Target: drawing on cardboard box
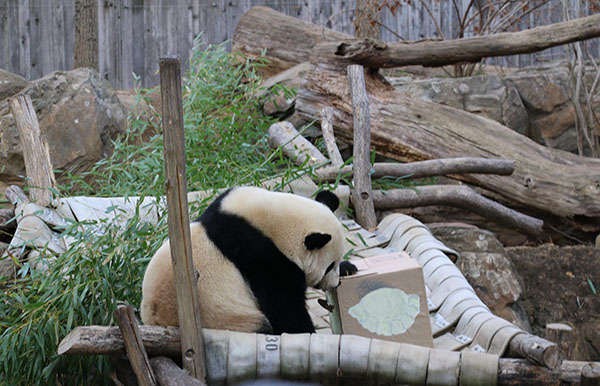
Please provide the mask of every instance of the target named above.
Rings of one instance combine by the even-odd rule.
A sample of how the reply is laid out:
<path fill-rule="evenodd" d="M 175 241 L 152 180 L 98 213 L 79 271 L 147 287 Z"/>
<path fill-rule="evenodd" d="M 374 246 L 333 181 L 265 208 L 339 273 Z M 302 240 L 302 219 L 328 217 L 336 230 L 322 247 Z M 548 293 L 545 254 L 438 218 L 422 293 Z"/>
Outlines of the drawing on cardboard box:
<path fill-rule="evenodd" d="M 402 334 L 408 330 L 413 324 L 420 311 L 420 299 L 418 295 L 414 294 L 409 295 L 400 289 L 392 288 L 379 288 L 362 297 L 360 301 L 348 310 L 349 314 L 357 320 L 361 326 L 371 332 L 379 335 L 388 336 Z"/>

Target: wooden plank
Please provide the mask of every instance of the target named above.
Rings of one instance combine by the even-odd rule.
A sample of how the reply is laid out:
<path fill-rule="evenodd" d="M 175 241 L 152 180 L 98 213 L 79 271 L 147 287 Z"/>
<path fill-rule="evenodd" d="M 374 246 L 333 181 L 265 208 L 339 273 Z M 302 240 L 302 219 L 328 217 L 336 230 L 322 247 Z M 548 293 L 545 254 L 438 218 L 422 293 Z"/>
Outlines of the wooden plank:
<path fill-rule="evenodd" d="M 10 38 L 8 32 L 8 4 L 3 2 L 0 6 L 0 68 L 8 69 L 8 61 L 10 49 Z"/>
<path fill-rule="evenodd" d="M 129 361 L 137 378 L 138 385 L 143 386 L 153 386 L 158 384 L 152 368 L 142 340 L 137 321 L 135 317 L 133 307 L 120 304 L 114 312 L 114 317 L 117 322 L 122 335 Z"/>
<path fill-rule="evenodd" d="M 180 64 L 178 58 L 167 57 L 160 59 L 160 77 L 163 118 L 165 165 L 165 179 L 168 214 L 168 224 L 172 261 L 176 286 L 176 295 L 178 307 L 178 317 L 182 338 L 182 358 L 184 367 L 192 376 L 204 382 L 206 374 L 197 284 L 198 273 L 193 264 L 190 234 L 185 159 L 185 145 L 184 138 Z"/>
<path fill-rule="evenodd" d="M 133 14 L 133 8 L 134 0 L 123 0 L 119 12 L 120 30 L 121 54 L 121 81 L 118 87 L 123 89 L 127 89 L 133 87 L 134 58 L 135 42 L 136 42 L 133 38 L 134 31 Z"/>
<path fill-rule="evenodd" d="M 144 20 L 144 0 L 133 0 L 131 14 L 132 12 L 132 28 L 131 39 L 134 43 L 132 48 L 133 64 L 132 70 L 136 75 L 142 77 L 142 82 L 144 81 L 145 63 L 144 55 L 146 42 L 144 37 L 146 36 Z M 129 87 L 136 86 L 133 81 Z M 141 84 L 137 86 L 142 86 Z"/>
<path fill-rule="evenodd" d="M 121 27 L 120 10 L 122 6 L 122 0 L 115 0 L 109 3 L 109 15 L 110 29 L 108 33 L 109 38 L 110 70 L 110 77 L 109 79 L 111 86 L 116 88 L 123 83 L 122 65 L 123 57 L 122 44 Z"/>
<path fill-rule="evenodd" d="M 16 0 L 12 0 L 8 2 L 9 6 L 8 11 L 8 22 L 10 41 L 10 60 L 9 67 L 10 71 L 15 73 L 22 74 L 21 70 L 19 66 L 20 62 L 19 58 L 20 54 L 19 23 L 18 25 L 19 2 Z"/>
<path fill-rule="evenodd" d="M 30 35 L 29 31 L 30 19 L 29 11 L 30 11 L 30 0 L 21 0 L 19 4 L 18 11 L 19 48 L 19 74 L 23 76 L 26 79 L 30 79 L 31 73 Z"/>
<path fill-rule="evenodd" d="M 30 67 L 28 80 L 33 80 L 42 76 L 42 63 L 41 46 L 39 43 L 41 39 L 40 17 L 41 11 L 40 9 L 42 0 L 29 0 L 29 27 L 30 49 Z"/>
<path fill-rule="evenodd" d="M 41 31 L 40 35 L 40 39 L 37 44 L 41 45 L 41 76 L 44 76 L 54 70 L 54 49 L 52 29 L 52 21 L 53 23 L 52 15 L 53 3 L 57 0 L 40 1 L 40 27 Z"/>
<path fill-rule="evenodd" d="M 99 0 L 97 13 L 98 17 L 98 64 L 99 72 L 103 79 L 108 79 L 110 68 L 110 55 L 108 37 L 108 33 L 110 26 L 108 19 L 108 4 Z"/>
<path fill-rule="evenodd" d="M 34 107 L 28 94 L 18 94 L 17 96 L 10 99 L 10 103 L 11 111 L 15 119 L 17 127 L 20 136 L 23 149 L 23 154 L 27 175 L 29 179 L 28 184 L 30 188 L 29 192 L 29 196 L 32 201 L 36 201 L 41 206 L 48 207 L 52 201 L 52 194 L 49 189 L 55 187 L 56 183 L 53 169 L 49 154 L 48 144 L 43 141 Z"/>
<path fill-rule="evenodd" d="M 158 56 L 157 37 L 156 32 L 158 27 L 156 19 L 157 5 L 157 0 L 146 0 L 144 3 L 144 59 L 143 86 L 146 87 L 154 86 L 158 84 Z"/>
<path fill-rule="evenodd" d="M 52 21 L 51 29 L 53 44 L 53 71 L 58 70 L 65 70 L 65 50 L 64 27 L 64 18 L 63 7 L 64 9 L 63 1 L 55 1 L 52 7 Z"/>
<path fill-rule="evenodd" d="M 65 56 L 64 60 L 65 70 L 73 69 L 74 65 L 74 58 L 75 36 L 75 23 L 74 25 L 75 15 L 74 0 L 70 0 L 66 2 L 63 8 L 64 18 L 64 36 Z"/>

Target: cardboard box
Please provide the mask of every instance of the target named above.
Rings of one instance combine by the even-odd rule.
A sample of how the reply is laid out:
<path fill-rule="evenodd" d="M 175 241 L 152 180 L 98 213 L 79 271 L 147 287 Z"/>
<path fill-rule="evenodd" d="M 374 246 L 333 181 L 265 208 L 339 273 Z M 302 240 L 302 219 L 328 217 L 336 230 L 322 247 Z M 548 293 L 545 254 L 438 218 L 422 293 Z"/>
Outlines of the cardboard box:
<path fill-rule="evenodd" d="M 335 307 L 331 315 L 332 331 L 336 333 L 352 334 L 367 337 L 414 344 L 433 348 L 433 342 L 424 280 L 421 266 L 405 252 L 398 252 L 351 260 L 359 270 L 355 275 L 341 278 L 340 286 L 329 294 L 330 303 Z"/>

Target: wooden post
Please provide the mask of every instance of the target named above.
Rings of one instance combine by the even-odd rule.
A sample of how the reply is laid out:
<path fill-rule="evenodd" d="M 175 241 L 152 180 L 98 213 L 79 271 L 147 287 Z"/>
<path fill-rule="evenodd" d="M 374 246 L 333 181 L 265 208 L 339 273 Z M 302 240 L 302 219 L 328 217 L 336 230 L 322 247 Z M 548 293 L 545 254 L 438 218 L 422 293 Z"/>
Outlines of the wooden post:
<path fill-rule="evenodd" d="M 592 362 L 587 364 L 582 368 L 581 373 L 581 379 L 580 386 L 600 386 L 600 363 L 596 362 Z"/>
<path fill-rule="evenodd" d="M 573 329 L 568 325 L 560 323 L 552 323 L 546 325 L 546 339 L 557 344 L 559 348 L 564 355 L 564 359 L 571 360 L 573 359 L 573 350 L 574 338 Z"/>
<path fill-rule="evenodd" d="M 168 226 L 171 252 L 175 281 L 179 323 L 182 337 L 182 355 L 183 367 L 194 377 L 205 383 L 205 356 L 201 330 L 200 312 L 197 285 L 198 274 L 193 264 L 188 210 L 184 136 L 180 62 L 178 57 L 165 57 L 160 59 L 160 80 L 163 117 L 165 168 L 165 179 L 168 216 Z"/>
<path fill-rule="evenodd" d="M 137 321 L 134 314 L 133 308 L 129 305 L 120 304 L 114 314 L 122 335 L 129 361 L 136 376 L 139 386 L 153 386 L 158 385 L 142 340 Z"/>
<path fill-rule="evenodd" d="M 29 179 L 28 183 L 29 187 L 29 196 L 31 200 L 36 202 L 40 205 L 46 207 L 50 205 L 52 201 L 52 193 L 50 189 L 56 185 L 55 177 L 50 158 L 48 146 L 42 139 L 38 120 L 29 94 L 20 94 L 15 97 L 10 99 L 10 107 L 18 129 L 22 144 L 23 150 L 23 156 L 27 175 Z"/>
<path fill-rule="evenodd" d="M 354 122 L 353 139 L 354 144 L 353 151 L 354 188 L 351 197 L 356 213 L 357 222 L 366 229 L 372 229 L 377 225 L 372 195 L 371 181 L 370 174 L 372 167 L 370 159 L 370 116 L 368 100 L 365 83 L 363 67 L 359 65 L 349 65 L 347 69 L 348 76 L 353 109 Z"/>

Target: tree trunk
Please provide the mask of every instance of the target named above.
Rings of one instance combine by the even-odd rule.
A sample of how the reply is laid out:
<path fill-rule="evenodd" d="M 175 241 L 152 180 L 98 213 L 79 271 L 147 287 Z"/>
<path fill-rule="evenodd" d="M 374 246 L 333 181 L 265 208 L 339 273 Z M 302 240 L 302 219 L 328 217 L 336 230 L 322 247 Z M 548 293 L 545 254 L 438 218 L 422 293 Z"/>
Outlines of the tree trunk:
<path fill-rule="evenodd" d="M 356 8 L 354 18 L 355 36 L 361 38 L 368 38 L 376 40 L 380 40 L 379 10 L 378 0 L 356 0 Z"/>
<path fill-rule="evenodd" d="M 74 63 L 74 68 L 85 67 L 91 67 L 98 70 L 98 4 L 98 0 L 75 0 L 75 40 Z"/>
<path fill-rule="evenodd" d="M 353 36 L 337 32 L 300 19 L 282 14 L 268 7 L 256 6 L 242 16 L 235 30 L 232 45 L 232 51 L 239 51 L 252 58 L 261 57 L 262 53 L 266 51 L 266 56 L 270 61 L 267 66 L 260 69 L 264 77 L 270 76 L 292 67 L 297 64 L 309 60 L 312 48 L 317 44 L 323 42 L 333 42 L 348 39 L 353 39 Z"/>
<path fill-rule="evenodd" d="M 328 65 L 338 69 L 343 69 L 350 64 L 360 64 L 366 67 L 377 68 L 387 68 L 411 65 L 440 66 L 464 62 L 476 62 L 486 57 L 502 56 L 536 52 L 551 47 L 600 36 L 600 14 L 590 16 L 522 31 L 451 40 L 428 40 L 386 43 L 369 39 L 359 39 L 292 17 L 285 15 L 266 7 L 253 7 L 241 19 L 236 28 L 233 41 L 233 50 L 242 52 L 252 57 L 259 57 L 266 49 L 266 57 L 271 60 L 265 73 L 271 74 L 284 70 L 309 59 L 313 51 Z"/>
<path fill-rule="evenodd" d="M 371 143 L 380 154 L 404 162 L 409 162 L 440 158 L 467 157 L 500 158 L 515 161 L 515 172 L 510 176 L 484 175 L 469 175 L 459 178 L 498 193 L 508 201 L 531 207 L 560 216 L 580 215 L 594 217 L 600 216 L 600 160 L 581 157 L 562 151 L 544 147 L 500 124 L 464 111 L 412 98 L 398 92 L 375 75 L 367 76 L 371 119 Z M 313 64 L 307 78 L 298 92 L 295 112 L 302 118 L 310 122 L 316 117 L 324 106 L 334 107 L 334 125 L 338 138 L 351 144 L 353 129 L 352 106 L 348 103 L 350 94 L 344 73 L 326 71 Z"/>

